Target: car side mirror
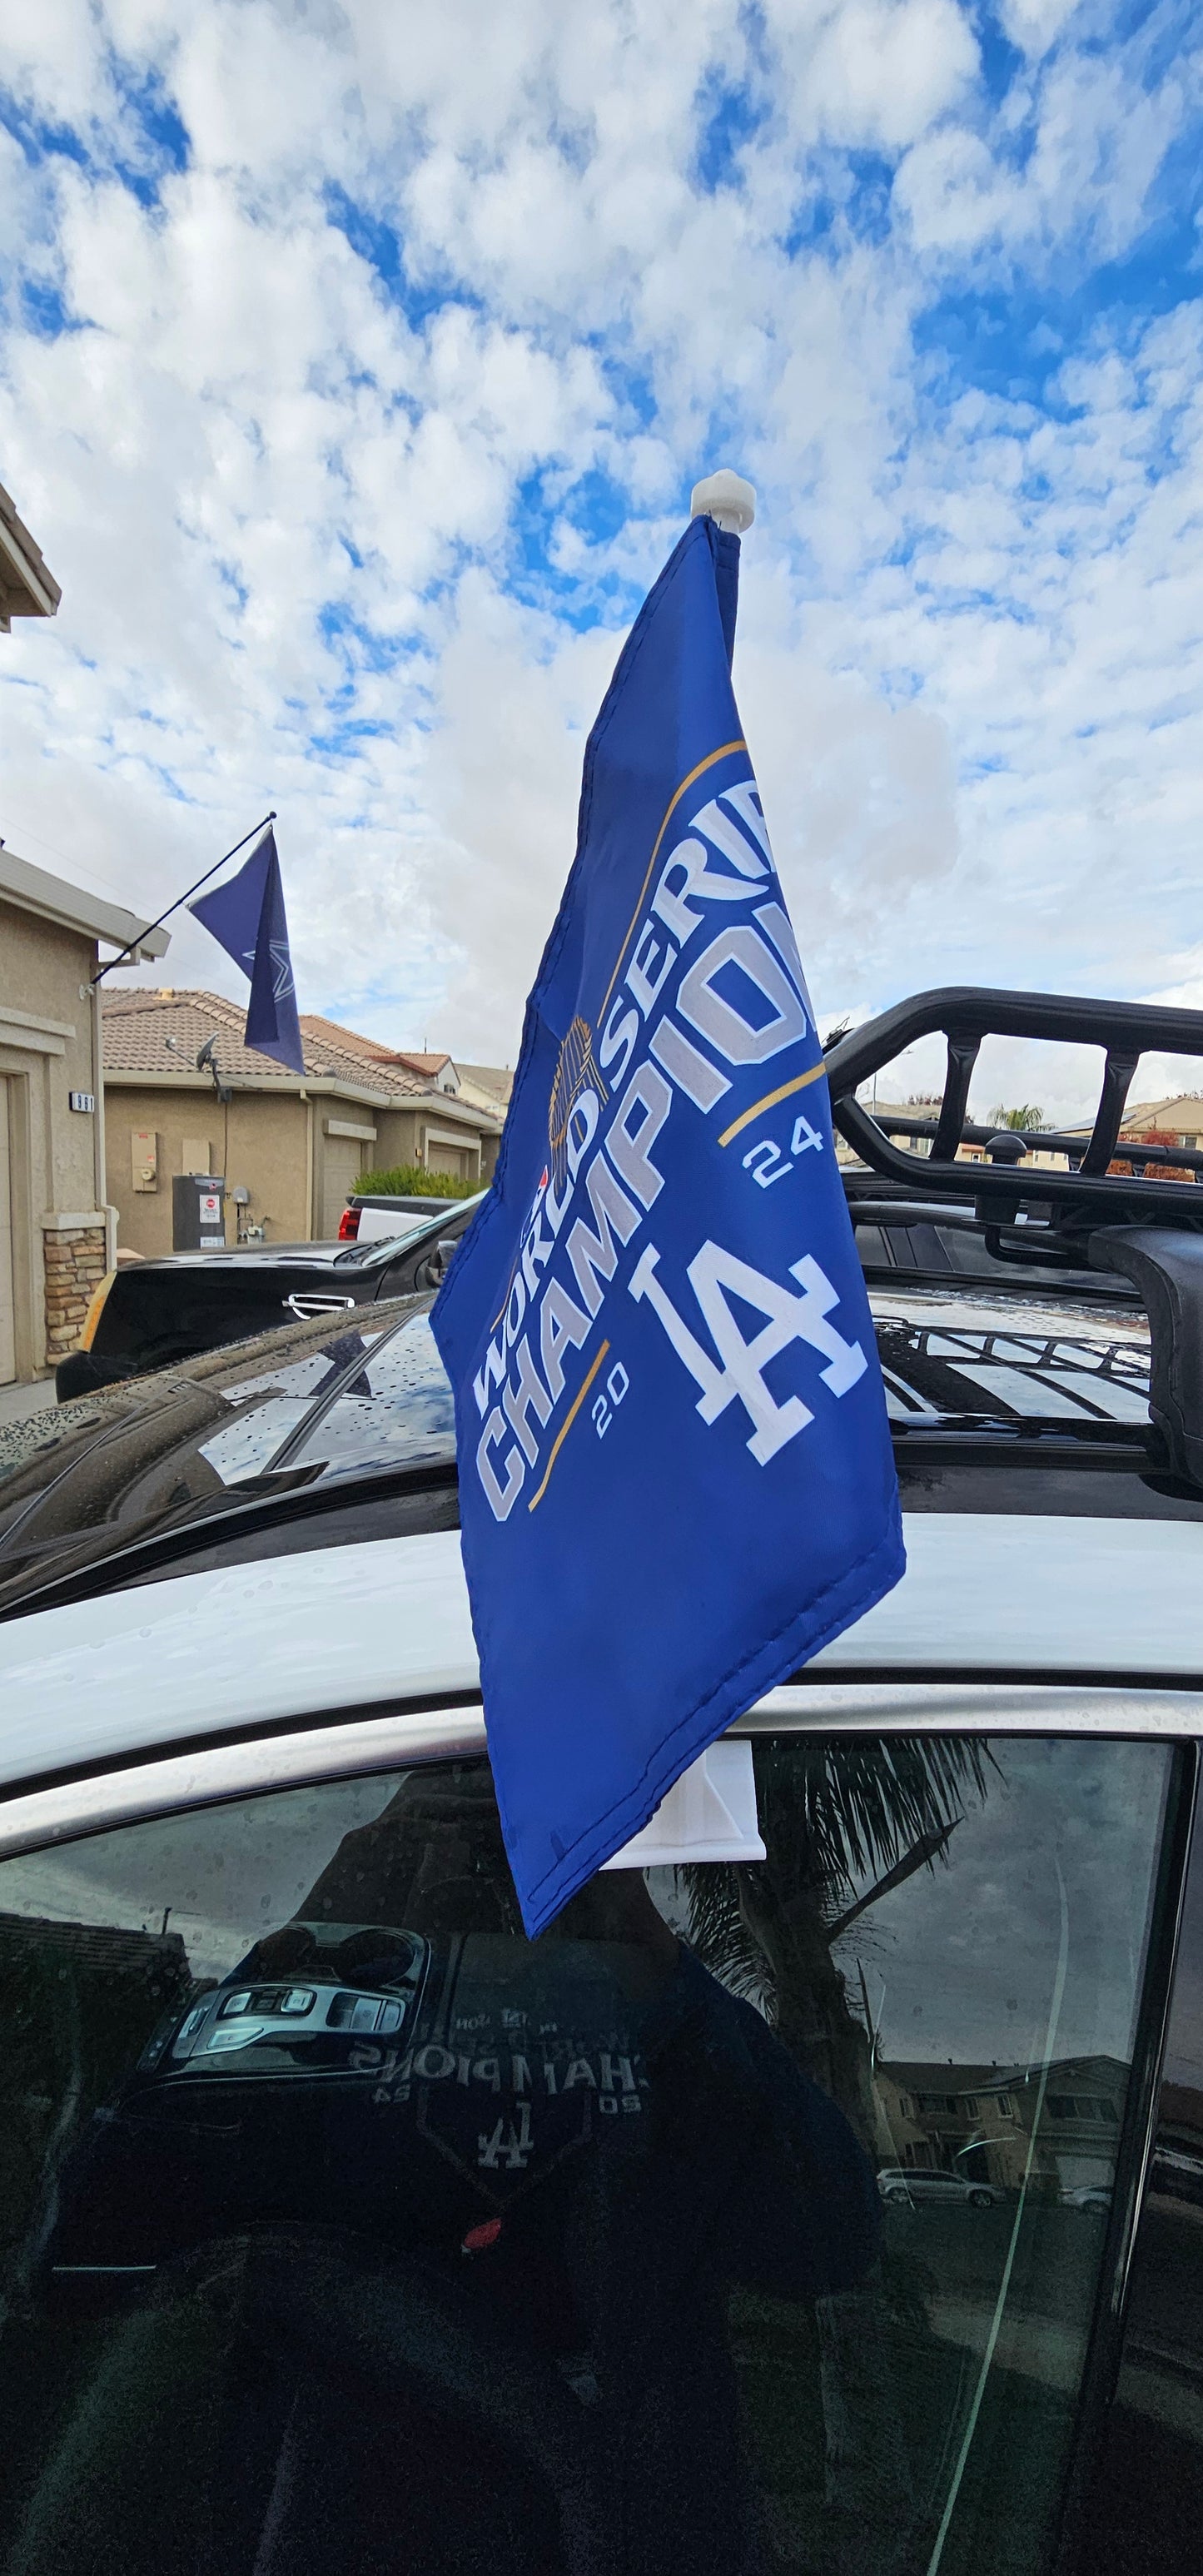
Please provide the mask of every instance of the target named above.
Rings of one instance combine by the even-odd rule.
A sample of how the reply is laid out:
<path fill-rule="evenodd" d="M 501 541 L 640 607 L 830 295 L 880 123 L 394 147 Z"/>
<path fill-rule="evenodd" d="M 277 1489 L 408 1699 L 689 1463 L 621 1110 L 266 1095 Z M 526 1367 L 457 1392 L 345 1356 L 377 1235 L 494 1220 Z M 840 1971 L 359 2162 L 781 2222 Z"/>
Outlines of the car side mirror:
<path fill-rule="evenodd" d="M 417 1272 L 415 1285 L 420 1288 L 430 1288 L 439 1286 L 444 1278 L 452 1257 L 458 1248 L 459 1237 L 439 1239 Z"/>

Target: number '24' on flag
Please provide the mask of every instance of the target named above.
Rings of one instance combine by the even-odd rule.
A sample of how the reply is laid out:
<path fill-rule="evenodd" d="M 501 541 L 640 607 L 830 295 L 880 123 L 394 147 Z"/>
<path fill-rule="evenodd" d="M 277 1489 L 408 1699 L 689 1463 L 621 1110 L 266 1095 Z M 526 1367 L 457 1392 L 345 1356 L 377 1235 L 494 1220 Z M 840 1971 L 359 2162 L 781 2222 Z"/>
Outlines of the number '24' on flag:
<path fill-rule="evenodd" d="M 455 1392 L 463 1549 L 503 1831 L 527 1930 L 533 1934 L 646 1822 L 678 1775 L 748 1706 L 850 1625 L 898 1581 L 904 1566 L 898 1495 L 875 1340 L 835 1153 L 821 1049 L 731 685 L 739 540 L 697 517 L 672 553 L 630 632 L 586 750 L 576 856 L 530 999 L 496 1180 L 450 1270 L 431 1319 Z"/>

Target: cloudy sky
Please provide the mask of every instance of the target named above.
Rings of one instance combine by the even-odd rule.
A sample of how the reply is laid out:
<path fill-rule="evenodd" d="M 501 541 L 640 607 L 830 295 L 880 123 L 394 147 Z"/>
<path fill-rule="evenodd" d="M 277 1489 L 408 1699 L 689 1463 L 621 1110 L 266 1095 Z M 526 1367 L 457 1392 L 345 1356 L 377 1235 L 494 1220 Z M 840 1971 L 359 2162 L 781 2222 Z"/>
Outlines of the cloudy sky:
<path fill-rule="evenodd" d="M 526 993 L 572 852 L 581 749 L 626 624 L 681 526 L 694 479 L 728 462 L 756 483 L 760 513 L 745 549 L 736 685 L 819 1014 L 860 1016 L 930 982 L 964 980 L 1203 1001 L 1200 296 L 1203 51 L 1190 1 L 998 0 L 451 0 L 192 0 L 39 0 L 0 29 L 0 473 L 64 589 L 59 617 L 0 638 L 0 830 L 19 853 L 150 914 L 275 805 L 302 1001 L 388 1038 L 512 1062 Z M 235 991 L 236 970 L 187 922 L 158 976 Z M 1005 1079 L 1061 1114 L 1086 1103 L 1086 1068 L 1065 1058 Z"/>

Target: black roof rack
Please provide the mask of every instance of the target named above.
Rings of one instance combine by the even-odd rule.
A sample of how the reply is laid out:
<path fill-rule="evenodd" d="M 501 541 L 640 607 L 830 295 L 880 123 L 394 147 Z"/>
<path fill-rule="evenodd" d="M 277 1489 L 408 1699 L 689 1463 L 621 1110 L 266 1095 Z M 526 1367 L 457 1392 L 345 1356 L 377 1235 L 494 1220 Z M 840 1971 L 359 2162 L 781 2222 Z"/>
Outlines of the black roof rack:
<path fill-rule="evenodd" d="M 1119 1136 L 1130 1086 L 1142 1056 L 1153 1052 L 1203 1058 L 1203 1013 L 1128 1002 L 953 986 L 920 993 L 838 1040 L 826 1057 L 835 1124 L 858 1155 L 916 1216 L 981 1227 L 988 1251 L 1002 1263 L 1118 1272 L 1132 1281 L 1149 1314 L 1152 1342 L 1150 1410 L 1173 1473 L 1198 1488 L 1203 1480 L 1203 1154 L 1188 1148 L 1145 1146 Z M 1104 1073 L 1089 1139 L 1053 1131 L 990 1131 L 967 1122 L 968 1092 L 982 1041 L 988 1033 L 1103 1047 Z M 880 1118 L 856 1098 L 856 1090 L 918 1038 L 933 1034 L 947 1039 L 947 1071 L 938 1117 L 931 1122 L 892 1112 Z M 1033 1147 L 1062 1153 L 1077 1168 L 1020 1170 Z M 928 1154 L 901 1151 L 890 1132 L 931 1135 Z M 957 1160 L 958 1147 L 968 1142 L 985 1145 L 986 1162 Z M 1190 1180 L 1157 1177 L 1166 1166 L 1192 1172 Z M 1117 1152 L 1132 1168 L 1127 1175 L 1111 1171 Z M 849 1192 L 858 1213 L 867 1205 L 856 1190 Z"/>
<path fill-rule="evenodd" d="M 835 1123 L 849 1144 L 878 1175 L 932 1200 L 972 1198 L 998 1258 L 1080 1267 L 1086 1259 L 1083 1237 L 1098 1226 L 1155 1224 L 1203 1231 L 1203 1199 L 1195 1182 L 1151 1176 L 1160 1154 L 1118 1141 L 1129 1089 L 1142 1055 L 1155 1052 L 1203 1057 L 1203 1012 L 1107 1000 L 952 986 L 914 995 L 836 1042 L 826 1057 Z M 1090 1044 L 1106 1051 L 1100 1094 L 1089 1138 L 967 1130 L 968 1092 L 982 1041 L 989 1034 Z M 948 1047 L 946 1080 L 928 1155 L 902 1152 L 855 1092 L 917 1038 L 942 1033 Z M 1080 1156 L 1077 1170 L 1023 1172 L 1018 1166 L 1034 1145 Z M 955 1159 L 962 1142 L 985 1142 L 990 1161 L 970 1164 Z M 1121 1176 L 1108 1171 L 1118 1149 L 1124 1160 L 1144 1161 L 1144 1173 Z M 1184 1148 L 1180 1169 L 1196 1159 Z"/>
<path fill-rule="evenodd" d="M 966 1120 L 962 1132 L 962 1143 L 1000 1154 L 1009 1147 L 1018 1161 L 1021 1151 L 1050 1151 L 1065 1154 L 1071 1171 L 1079 1170 L 1089 1140 L 1084 1132 L 1037 1128 L 1000 1130 Z M 1168 1166 L 1177 1172 L 1184 1168 L 1203 1175 L 1203 1151 L 1185 1146 L 1170 1145 L 1121 1134 L 1116 1151 L 1138 1177 Z M 905 1136 L 921 1140 L 935 1140 L 938 1121 L 922 1112 L 894 1111 L 876 1107 L 870 1113 L 888 1137 Z M 1200 1128 L 1203 1132 L 1203 1099 L 1201 1095 Z"/>

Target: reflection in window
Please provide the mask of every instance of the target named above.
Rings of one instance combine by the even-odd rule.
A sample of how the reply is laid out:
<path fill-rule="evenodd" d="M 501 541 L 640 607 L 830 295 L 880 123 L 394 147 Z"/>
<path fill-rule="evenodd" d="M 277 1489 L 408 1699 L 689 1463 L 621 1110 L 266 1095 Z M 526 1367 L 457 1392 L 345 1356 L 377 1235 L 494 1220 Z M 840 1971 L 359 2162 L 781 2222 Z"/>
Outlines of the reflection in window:
<path fill-rule="evenodd" d="M 286 1793 L 112 1833 L 0 1866 L 0 2086 L 4 2099 L 1 2562 L 8 2576 L 462 2576 L 730 2576 L 730 2571 L 1035 2576 L 1047 2563 L 1095 2303 L 1170 1758 L 1158 1745 L 787 1737 L 756 1742 L 764 1864 L 600 1876 L 536 1944 L 521 1935 L 486 1766 L 447 1765 Z"/>
<path fill-rule="evenodd" d="M 323 1463 L 335 1474 L 344 1466 L 354 1474 L 366 1466 L 409 1465 L 448 1460 L 455 1454 L 454 1406 L 450 1387 L 430 1329 L 428 1315 L 423 1311 L 390 1335 L 367 1365 L 315 1425 L 295 1453 L 295 1464 Z"/>
<path fill-rule="evenodd" d="M 326 1393 L 355 1368 L 356 1359 L 367 1359 L 380 1332 L 355 1329 L 333 1338 L 320 1350 L 311 1352 L 268 1373 L 251 1376 L 227 1390 L 231 1416 L 200 1445 L 200 1453 L 225 1487 L 242 1483 L 268 1471 L 280 1450 Z"/>

